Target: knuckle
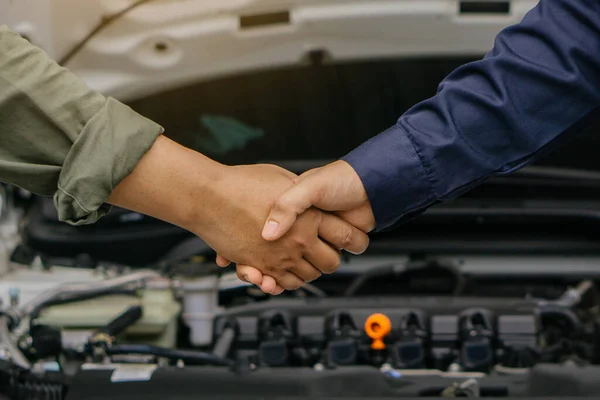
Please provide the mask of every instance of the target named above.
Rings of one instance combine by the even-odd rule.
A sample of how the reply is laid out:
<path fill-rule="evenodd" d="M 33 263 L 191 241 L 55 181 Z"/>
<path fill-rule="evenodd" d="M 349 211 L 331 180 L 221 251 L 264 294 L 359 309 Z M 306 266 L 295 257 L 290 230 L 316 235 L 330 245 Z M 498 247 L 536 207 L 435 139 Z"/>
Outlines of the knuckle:
<path fill-rule="evenodd" d="M 299 234 L 294 234 L 289 237 L 289 238 L 292 243 L 294 248 L 296 252 L 301 252 L 305 251 L 308 247 L 308 242 L 307 238 L 303 235 Z"/>
<path fill-rule="evenodd" d="M 278 284 L 282 287 L 287 290 L 296 290 L 300 288 L 305 282 L 295 274 L 291 271 L 287 271 L 278 278 L 276 279 Z"/>
<path fill-rule="evenodd" d="M 276 266 L 270 266 L 265 269 L 267 269 L 267 273 L 268 275 L 274 277 L 272 278 L 278 279 L 282 277 L 287 273 L 288 273 L 289 269 L 288 267 Z"/>
<path fill-rule="evenodd" d="M 354 239 L 354 234 L 353 230 L 349 227 L 346 227 L 341 231 L 340 236 L 340 244 L 343 250 L 347 248 L 353 243 Z"/>
<path fill-rule="evenodd" d="M 316 227 L 316 228 L 323 223 L 324 216 L 323 212 L 314 208 L 310 208 L 304 212 L 308 221 Z"/>
<path fill-rule="evenodd" d="M 293 212 L 293 209 L 285 197 L 280 197 L 275 203 L 273 207 L 274 210 L 283 213 L 288 213 Z"/>
<path fill-rule="evenodd" d="M 308 208 L 304 213 L 304 215 L 313 218 L 319 218 L 322 214 L 322 212 L 314 208 Z"/>
<path fill-rule="evenodd" d="M 292 250 L 286 247 L 278 250 L 275 254 L 271 254 L 267 262 L 263 263 L 265 269 L 270 272 L 275 273 L 279 275 L 286 272 L 296 264 L 295 257 L 292 257 Z"/>
<path fill-rule="evenodd" d="M 316 267 L 312 265 L 306 263 L 292 272 L 300 279 L 306 282 L 311 282 L 317 279 L 322 275 L 322 271 Z"/>

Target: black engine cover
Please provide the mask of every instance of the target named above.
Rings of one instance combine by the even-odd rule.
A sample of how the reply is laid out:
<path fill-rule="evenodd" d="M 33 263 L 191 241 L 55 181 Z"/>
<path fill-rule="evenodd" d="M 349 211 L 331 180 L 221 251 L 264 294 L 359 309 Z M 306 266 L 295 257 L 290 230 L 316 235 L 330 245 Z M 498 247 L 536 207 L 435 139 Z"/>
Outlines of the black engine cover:
<path fill-rule="evenodd" d="M 203 398 L 362 398 L 370 399 L 400 397 L 404 398 L 439 397 L 442 391 L 455 382 L 462 382 L 464 378 L 451 379 L 434 376 L 402 376 L 390 377 L 371 367 L 347 367 L 343 369 L 318 371 L 308 368 L 295 368 L 271 370 L 267 369 L 241 374 L 234 373 L 225 368 L 200 367 L 184 368 L 158 368 L 150 375 L 138 374 L 129 366 L 130 379 L 124 374 L 116 373 L 112 370 L 83 370 L 73 379 L 66 400 L 91 400 L 143 398 L 147 400 L 160 399 L 187 400 Z M 590 396 L 600 393 L 600 366 L 581 367 L 539 364 L 528 374 L 513 376 L 488 376 L 478 379 L 481 397 L 516 397 L 520 398 L 535 397 Z M 118 381 L 113 378 L 120 374 Z"/>

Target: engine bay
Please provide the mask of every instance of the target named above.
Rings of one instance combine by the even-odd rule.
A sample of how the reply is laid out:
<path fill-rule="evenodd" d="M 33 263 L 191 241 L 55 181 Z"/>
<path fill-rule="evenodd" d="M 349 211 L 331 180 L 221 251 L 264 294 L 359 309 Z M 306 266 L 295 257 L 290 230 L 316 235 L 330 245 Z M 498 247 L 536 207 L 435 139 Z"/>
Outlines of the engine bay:
<path fill-rule="evenodd" d="M 373 235 L 368 252 L 358 257 L 344 253 L 339 272 L 274 298 L 238 279 L 232 266 L 224 270 L 215 265 L 215 254 L 202 240 L 181 229 L 117 207 L 95 225 L 76 227 L 59 222 L 51 199 L 41 199 L 3 186 L 0 232 L 0 399 L 27 399 L 163 399 L 295 397 L 299 398 L 484 397 L 508 398 L 594 396 L 600 389 L 596 378 L 600 372 L 600 255 L 598 243 L 598 177 L 536 169 L 489 181 L 451 203 L 440 204 L 398 230 Z M 291 71 L 275 84 L 261 74 L 256 85 L 247 76 L 193 89 L 198 96 L 248 86 L 248 103 L 262 92 L 267 106 L 260 108 L 274 133 L 279 122 L 270 112 L 272 103 L 297 96 L 272 96 L 261 88 L 289 90 L 292 81 L 299 87 L 328 88 L 344 73 L 367 80 L 385 70 L 391 77 L 429 65 L 432 76 L 450 69 L 461 60 L 349 66 L 318 70 L 324 74 L 323 85 L 310 85 L 318 76 L 314 70 Z M 272 141 L 252 143 L 251 151 L 237 150 L 231 163 L 256 162 L 267 157 L 268 149 L 281 148 L 287 136 L 271 135 Z M 338 129 L 328 111 L 341 94 L 332 96 L 305 94 L 322 102 L 323 117 L 309 119 L 323 130 L 344 132 L 347 146 L 349 129 Z M 188 89 L 144 101 L 136 106 L 150 116 L 177 98 L 191 99 Z M 281 165 L 299 174 L 315 166 L 309 161 Z M 322 131 L 324 150 L 343 140 Z M 302 135 L 300 125 L 289 133 L 295 140 L 313 142 Z M 356 95 L 356 109 L 363 109 L 370 98 Z M 376 106 L 381 113 L 398 116 L 399 110 Z M 298 159 L 301 142 L 284 159 Z M 385 122 L 375 112 L 364 115 Z M 184 112 L 192 127 L 193 112 Z M 166 119 L 183 123 L 179 115 Z M 174 126 L 169 132 L 187 132 Z M 412 104 L 412 98 L 398 104 Z"/>
<path fill-rule="evenodd" d="M 600 253 L 598 243 L 599 179 L 580 179 L 570 173 L 560 177 L 540 172 L 486 183 L 449 206 L 442 205 L 394 233 L 374 237 L 368 254 L 358 257 L 345 254 L 340 270 L 298 290 L 272 298 L 238 279 L 233 268 L 217 269 L 212 252 L 201 240 L 178 228 L 126 210 L 115 209 L 93 226 L 74 227 L 59 222 L 51 199 L 41 199 L 0 184 L 0 400 L 262 398 L 369 398 L 482 397 L 509 398 L 596 396 L 600 391 Z M 275 162 L 299 174 L 323 160 L 335 159 L 395 123 L 404 111 L 435 93 L 439 82 L 455 68 L 483 56 L 499 30 L 518 21 L 537 1 L 525 0 L 510 2 L 446 1 L 392 2 L 268 0 L 223 5 L 223 1 L 151 2 L 113 21 L 109 35 L 100 36 L 68 65 L 94 88 L 128 102 L 133 109 L 162 124 L 172 139 L 229 165 Z M 5 3 L 3 16 L 21 33 L 58 58 L 79 42 L 70 28 L 75 19 L 79 32 L 92 31 L 96 23 L 116 11 L 117 2 L 106 0 L 87 4 L 66 0 Z M 585 139 L 545 159 L 546 165 L 597 170 L 598 133 L 592 130 Z M 285 23 L 269 24 L 273 10 Z M 264 23 L 246 25 L 249 16 Z"/>
<path fill-rule="evenodd" d="M 232 271 L 211 269 L 212 262 L 200 261 L 194 265 L 181 263 L 171 270 L 134 270 L 103 266 L 92 268 L 48 267 L 34 261 L 31 265 L 13 264 L 2 281 L 3 296 L 0 392 L 10 399 L 85 399 L 126 398 L 142 394 L 145 398 L 254 397 L 378 398 L 391 397 L 491 397 L 588 396 L 597 393 L 600 367 L 600 313 L 595 272 L 588 268 L 597 261 L 594 257 L 567 258 L 572 270 L 545 268 L 545 274 L 532 274 L 531 267 L 544 262 L 545 257 L 521 257 L 521 268 L 506 268 L 520 258 L 491 257 L 487 260 L 506 261 L 505 271 L 478 267 L 487 257 L 428 257 L 411 255 L 404 257 L 361 257 L 347 259 L 342 271 L 294 292 L 273 298 L 238 280 Z M 26 282 L 39 281 L 42 275 L 51 283 L 36 293 Z M 380 265 L 363 270 L 363 264 Z M 387 289 L 402 286 L 402 292 Z"/>

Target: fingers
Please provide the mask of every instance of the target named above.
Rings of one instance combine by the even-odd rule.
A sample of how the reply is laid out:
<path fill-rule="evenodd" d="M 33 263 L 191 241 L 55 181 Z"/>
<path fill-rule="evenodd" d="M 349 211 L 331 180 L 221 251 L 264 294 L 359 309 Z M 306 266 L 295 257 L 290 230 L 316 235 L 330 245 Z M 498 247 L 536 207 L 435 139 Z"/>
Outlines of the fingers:
<path fill-rule="evenodd" d="M 319 189 L 310 186 L 308 178 L 301 181 L 283 194 L 271 210 L 264 227 L 262 235 L 265 240 L 273 241 L 279 239 L 290 230 L 296 220 L 297 216 L 303 213 L 318 201 Z"/>
<path fill-rule="evenodd" d="M 232 262 L 223 257 L 219 255 L 217 255 L 216 260 L 216 264 L 220 267 L 226 267 L 230 265 L 231 263 Z"/>
<path fill-rule="evenodd" d="M 370 203 L 366 202 L 364 205 L 348 211 L 336 212 L 335 214 L 337 215 L 345 221 L 364 232 L 372 232 L 376 227 L 376 223 L 375 219 Z"/>
<path fill-rule="evenodd" d="M 319 228 L 319 236 L 336 249 L 342 250 L 342 249 L 354 254 L 361 254 L 365 252 L 369 245 L 369 238 L 367 234 L 349 223 L 334 215 L 327 213 L 323 213 L 322 219 Z"/>
<path fill-rule="evenodd" d="M 317 170 L 310 171 L 295 180 L 296 184 L 283 194 L 272 209 L 263 228 L 263 239 L 272 241 L 280 238 L 289 231 L 298 216 L 313 206 L 326 211 L 338 212 L 349 211 L 365 206 L 365 213 L 371 213 L 367 193 L 360 177 L 349 163 L 338 161 Z M 362 225 L 373 225 L 373 221 Z"/>
<path fill-rule="evenodd" d="M 292 291 L 299 289 L 303 285 L 305 281 L 293 273 L 291 272 L 284 272 L 279 276 L 275 278 L 278 285 L 284 289 Z M 310 264 L 309 265 L 310 268 L 314 268 Z M 308 264 L 305 260 L 304 263 Z M 301 267 L 304 269 L 305 267 Z"/>
<path fill-rule="evenodd" d="M 294 183 L 295 184 L 299 183 L 300 181 L 311 175 L 312 175 L 322 169 L 322 167 L 320 168 L 316 168 L 309 170 L 298 176 L 293 178 L 292 180 Z"/>
<path fill-rule="evenodd" d="M 250 283 L 257 286 L 261 285 L 263 281 L 263 274 L 257 269 L 251 266 L 244 265 L 238 264 L 236 268 L 237 275 L 240 280 Z"/>
<path fill-rule="evenodd" d="M 264 275 L 262 283 L 259 286 L 262 291 L 269 294 L 273 295 L 277 295 L 281 294 L 284 290 L 281 286 L 277 284 L 277 283 L 273 277 L 268 276 Z"/>
<path fill-rule="evenodd" d="M 321 276 L 321 273 L 330 274 L 336 271 L 340 265 L 341 259 L 340 252 L 336 250 L 327 244 L 320 240 L 317 240 L 313 246 L 312 246 L 305 252 L 304 257 L 310 264 L 314 265 L 313 269 L 317 272 L 309 279 L 305 279 L 306 282 L 311 282 L 317 279 Z M 302 276 L 303 280 L 304 276 Z"/>
<path fill-rule="evenodd" d="M 327 253 L 325 247 L 332 253 L 335 258 L 335 251 L 318 239 L 316 246 L 312 246 L 312 250 L 307 251 L 303 260 L 294 268 L 289 271 L 299 278 L 304 282 L 311 282 L 317 279 L 322 275 L 321 268 L 322 265 L 326 267 L 331 263 L 323 261 L 319 256 L 319 255 L 325 258 L 329 257 L 328 262 L 332 255 Z M 319 267 L 315 266 L 318 265 L 307 258 L 307 256 L 319 263 Z M 277 280 L 281 283 L 279 279 Z"/>
<path fill-rule="evenodd" d="M 284 291 L 284 287 L 277 283 L 273 277 L 264 275 L 257 269 L 251 266 L 238 264 L 236 269 L 237 275 L 239 279 L 259 287 L 264 292 L 273 295 L 279 295 Z M 291 273 L 287 272 L 286 275 L 292 275 L 283 279 L 284 284 L 289 285 L 292 287 L 297 285 L 299 281 L 303 283 L 298 277 Z"/>

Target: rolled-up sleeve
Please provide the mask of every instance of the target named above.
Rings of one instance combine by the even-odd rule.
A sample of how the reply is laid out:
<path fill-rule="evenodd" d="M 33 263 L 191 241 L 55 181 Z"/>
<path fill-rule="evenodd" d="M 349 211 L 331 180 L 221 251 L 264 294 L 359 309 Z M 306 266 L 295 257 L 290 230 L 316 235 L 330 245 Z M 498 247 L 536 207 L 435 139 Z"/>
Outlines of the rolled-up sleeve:
<path fill-rule="evenodd" d="M 41 50 L 7 28 L 0 26 L 0 181 L 15 185 L 40 195 L 53 196 L 60 220 L 76 225 L 93 223 L 108 212 L 107 199 L 115 187 L 133 171 L 138 162 L 151 147 L 156 139 L 164 131 L 161 126 L 135 112 L 130 108 L 112 98 L 107 98 L 91 89 L 74 74 L 56 64 Z"/>
<path fill-rule="evenodd" d="M 600 115 L 600 4 L 599 0 L 542 0 L 521 22 L 506 29 L 497 36 L 494 47 L 483 59 L 458 68 L 442 82 L 435 96 L 417 105 L 404 114 L 393 127 L 362 145 L 344 158 L 357 172 L 363 181 L 373 208 L 379 230 L 387 229 L 406 219 L 419 214 L 435 203 L 453 199 L 491 176 L 509 173 L 529 163 L 575 135 Z"/>

